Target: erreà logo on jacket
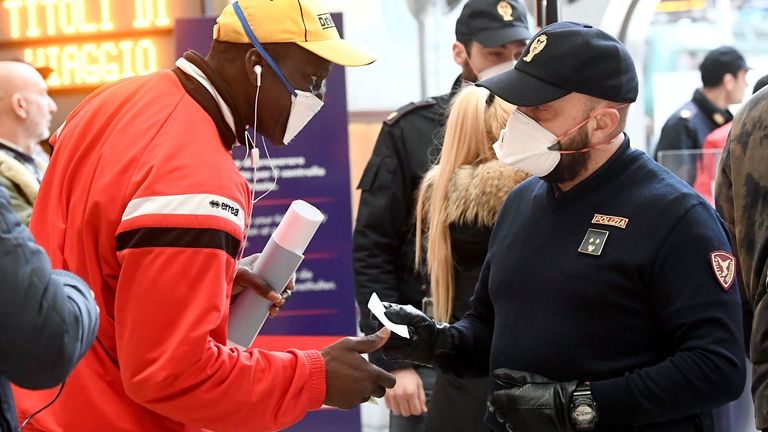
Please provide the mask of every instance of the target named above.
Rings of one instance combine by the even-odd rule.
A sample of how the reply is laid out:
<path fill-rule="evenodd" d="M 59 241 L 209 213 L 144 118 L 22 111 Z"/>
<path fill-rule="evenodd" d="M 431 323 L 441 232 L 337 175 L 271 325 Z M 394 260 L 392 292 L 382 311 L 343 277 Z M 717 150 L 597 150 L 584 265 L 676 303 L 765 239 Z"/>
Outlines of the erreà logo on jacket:
<path fill-rule="evenodd" d="M 209 203 L 210 206 L 215 209 L 219 209 L 232 215 L 236 217 L 239 216 L 239 208 L 229 203 L 225 202 L 221 202 L 217 200 L 211 200 Z"/>

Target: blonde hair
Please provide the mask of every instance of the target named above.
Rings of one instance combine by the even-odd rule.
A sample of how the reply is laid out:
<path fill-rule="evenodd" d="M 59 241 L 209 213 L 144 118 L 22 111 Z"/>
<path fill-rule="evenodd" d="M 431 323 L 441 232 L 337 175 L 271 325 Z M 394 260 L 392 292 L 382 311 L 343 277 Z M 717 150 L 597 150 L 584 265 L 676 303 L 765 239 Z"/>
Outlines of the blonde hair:
<path fill-rule="evenodd" d="M 434 309 L 434 318 L 441 322 L 449 322 L 453 310 L 454 280 L 453 256 L 451 245 L 449 225 L 445 212 L 445 204 L 449 199 L 449 187 L 455 171 L 464 165 L 479 165 L 497 158 L 491 148 L 515 107 L 490 94 L 488 90 L 474 86 L 467 86 L 454 97 L 450 109 L 445 130 L 444 144 L 437 164 L 429 173 L 433 182 L 423 181 L 419 189 L 416 207 L 416 233 L 415 262 L 418 269 L 421 265 L 424 247 L 426 242 L 426 271 L 429 275 Z M 432 191 L 427 191 L 427 183 L 432 183 Z"/>

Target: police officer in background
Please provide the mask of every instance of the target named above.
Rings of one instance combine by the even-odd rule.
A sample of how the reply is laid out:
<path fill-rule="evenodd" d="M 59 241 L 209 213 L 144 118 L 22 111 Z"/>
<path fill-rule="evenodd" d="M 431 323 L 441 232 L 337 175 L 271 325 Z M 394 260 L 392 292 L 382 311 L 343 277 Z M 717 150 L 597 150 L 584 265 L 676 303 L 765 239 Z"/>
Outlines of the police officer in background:
<path fill-rule="evenodd" d="M 533 38 L 513 70 L 478 83 L 517 107 L 494 149 L 501 160 L 536 175 L 511 191 L 498 216 L 470 309 L 463 319 L 451 325 L 437 324 L 412 306 L 386 305 L 389 320 L 410 326 L 411 339 L 391 339 L 384 347 L 384 355 L 437 366 L 443 371 L 465 377 L 493 371 L 486 420 L 498 432 L 565 432 L 588 430 L 603 432 L 713 432 L 712 409 L 740 396 L 745 377 L 739 294 L 727 234 L 715 211 L 685 183 L 638 150 L 632 149 L 624 130 L 629 106 L 638 96 L 638 77 L 630 54 L 619 41 L 602 31 L 583 24 L 565 22 L 549 25 Z"/>
<path fill-rule="evenodd" d="M 662 151 L 679 150 L 701 150 L 707 135 L 717 128 L 733 120 L 733 114 L 728 110 L 728 106 L 742 101 L 747 87 L 746 74 L 749 69 L 742 54 L 733 47 L 723 46 L 709 52 L 699 66 L 703 88 L 695 90 L 692 99 L 681 107 L 668 119 L 663 127 L 655 152 L 655 159 L 691 185 L 693 185 L 696 175 L 696 155 L 669 154 L 665 157 Z"/>
<path fill-rule="evenodd" d="M 454 60 L 463 70 L 455 81 L 450 93 L 406 105 L 391 114 L 384 122 L 374 149 L 358 187 L 362 192 L 354 235 L 354 272 L 358 304 L 361 310 L 361 329 L 367 333 L 376 329 L 369 317 L 367 302 L 374 291 L 384 301 L 410 304 L 420 308 L 423 299 L 427 293 L 422 279 L 414 273 L 414 236 L 413 213 L 416 190 L 424 174 L 435 161 L 442 145 L 441 129 L 444 125 L 445 112 L 455 92 L 463 85 L 511 68 L 520 55 L 530 35 L 526 8 L 521 0 L 470 0 L 464 7 L 456 25 L 456 41 L 453 46 Z M 424 418 L 418 416 L 426 411 L 425 386 L 428 391 L 435 372 L 423 368 L 415 370 L 408 363 L 387 361 L 374 355 L 372 362 L 396 374 L 397 386 L 388 392 L 385 400 L 392 413 L 390 431 L 420 430 Z"/>

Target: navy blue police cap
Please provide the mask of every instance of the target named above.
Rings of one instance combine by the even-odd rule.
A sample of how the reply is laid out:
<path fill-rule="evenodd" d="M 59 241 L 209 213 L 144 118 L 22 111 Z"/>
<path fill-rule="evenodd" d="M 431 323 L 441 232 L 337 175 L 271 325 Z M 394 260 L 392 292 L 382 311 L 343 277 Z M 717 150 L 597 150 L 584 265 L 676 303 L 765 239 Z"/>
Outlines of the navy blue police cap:
<path fill-rule="evenodd" d="M 473 40 L 488 48 L 495 48 L 516 41 L 527 41 L 531 36 L 528 25 L 528 17 L 527 10 L 522 0 L 469 0 L 463 8 L 455 26 L 456 40 L 465 43 Z"/>
<path fill-rule="evenodd" d="M 491 78 L 482 81 L 476 84 L 486 88 L 499 97 L 512 104 L 525 107 L 541 105 L 556 100 L 574 92 L 617 103 L 633 103 L 638 97 L 638 78 L 634 63 L 625 46 L 618 40 L 601 30 L 585 24 L 571 22 L 558 22 L 542 28 L 531 40 L 513 69 Z"/>

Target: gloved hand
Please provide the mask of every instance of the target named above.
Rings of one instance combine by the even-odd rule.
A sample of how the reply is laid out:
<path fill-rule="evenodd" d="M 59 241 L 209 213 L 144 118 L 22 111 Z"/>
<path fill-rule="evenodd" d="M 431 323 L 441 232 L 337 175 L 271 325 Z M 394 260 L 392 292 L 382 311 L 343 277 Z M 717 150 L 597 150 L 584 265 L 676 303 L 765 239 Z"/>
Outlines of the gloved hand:
<path fill-rule="evenodd" d="M 570 432 L 574 430 L 570 421 L 570 405 L 572 394 L 578 385 L 578 381 L 562 382 L 556 382 L 535 374 L 507 369 L 498 369 L 493 372 L 495 380 L 507 388 L 493 392 L 488 399 L 488 408 L 509 431 L 516 432 Z"/>
<path fill-rule="evenodd" d="M 410 339 L 406 339 L 393 334 L 381 350 L 385 358 L 392 360 L 405 360 L 415 363 L 430 366 L 435 366 L 437 357 L 453 351 L 453 343 L 448 324 L 437 324 L 422 312 L 412 306 L 383 302 L 386 317 L 394 323 L 408 325 Z"/>

